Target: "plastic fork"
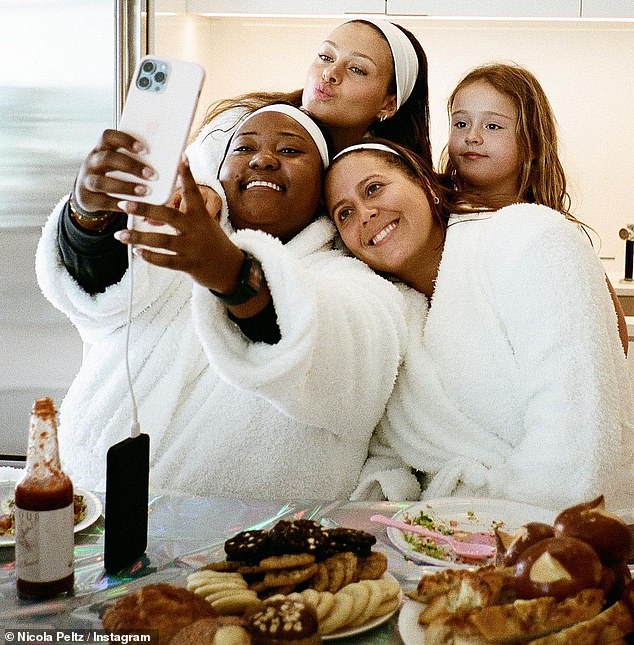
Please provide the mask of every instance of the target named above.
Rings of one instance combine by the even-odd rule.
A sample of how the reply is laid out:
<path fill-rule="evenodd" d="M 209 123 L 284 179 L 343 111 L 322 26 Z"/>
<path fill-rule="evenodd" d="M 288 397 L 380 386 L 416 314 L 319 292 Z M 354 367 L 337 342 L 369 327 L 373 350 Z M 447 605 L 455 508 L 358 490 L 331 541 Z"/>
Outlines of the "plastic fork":
<path fill-rule="evenodd" d="M 450 536 L 435 532 L 416 525 L 413 525 L 391 519 L 381 515 L 374 515 L 370 517 L 370 521 L 378 523 L 404 531 L 418 534 L 430 538 L 435 541 L 445 543 L 460 557 L 475 560 L 487 559 L 493 557 L 495 553 L 495 547 L 491 545 L 476 543 L 470 543 L 457 540 Z"/>

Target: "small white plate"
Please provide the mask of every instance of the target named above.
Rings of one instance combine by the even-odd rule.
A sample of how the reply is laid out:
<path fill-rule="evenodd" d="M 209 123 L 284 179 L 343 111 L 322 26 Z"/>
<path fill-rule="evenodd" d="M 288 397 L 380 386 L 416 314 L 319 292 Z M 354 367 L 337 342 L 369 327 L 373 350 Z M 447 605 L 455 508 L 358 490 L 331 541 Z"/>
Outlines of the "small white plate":
<path fill-rule="evenodd" d="M 75 494 L 83 496 L 83 500 L 86 504 L 85 517 L 74 526 L 74 532 L 77 533 L 87 528 L 96 522 L 102 514 L 103 507 L 100 499 L 90 492 L 75 487 Z"/>
<path fill-rule="evenodd" d="M 424 645 L 425 637 L 425 629 L 418 621 L 418 617 L 423 607 L 422 603 L 406 598 L 401 609 L 398 620 L 398 630 L 404 645 Z"/>
<path fill-rule="evenodd" d="M 381 616 L 371 619 L 362 625 L 352 628 L 347 628 L 322 636 L 322 641 L 327 641 L 350 637 L 356 635 L 369 631 L 387 622 L 396 612 L 402 603 L 403 596 L 402 591 L 399 594 L 399 604 L 396 609 Z M 389 572 L 385 572 L 384 577 L 397 581 Z"/>
<path fill-rule="evenodd" d="M 102 512 L 102 503 L 95 495 L 87 491 L 81 489 L 75 488 L 74 493 L 82 496 L 86 505 L 85 515 L 83 519 L 74 526 L 74 532 L 76 533 L 87 528 L 97 521 Z M 9 512 L 9 508 L 8 501 L 14 498 L 15 492 L 16 481 L 0 481 L 0 515 Z M 6 547 L 15 545 L 15 535 L 2 535 L 0 538 L 0 547 Z"/>
<path fill-rule="evenodd" d="M 422 511 L 431 517 L 448 525 L 452 522 L 452 527 L 458 531 L 481 532 L 486 533 L 491 532 L 494 525 L 498 525 L 505 531 L 511 533 L 527 522 L 537 521 L 552 524 L 556 514 L 552 511 L 532 505 L 498 499 L 449 497 L 432 499 L 415 504 L 395 514 L 393 519 L 405 522 L 405 515 L 412 516 L 418 515 Z M 392 544 L 408 558 L 419 563 L 455 568 L 471 567 L 472 565 L 438 559 L 413 549 L 399 529 L 388 527 L 387 534 Z"/>

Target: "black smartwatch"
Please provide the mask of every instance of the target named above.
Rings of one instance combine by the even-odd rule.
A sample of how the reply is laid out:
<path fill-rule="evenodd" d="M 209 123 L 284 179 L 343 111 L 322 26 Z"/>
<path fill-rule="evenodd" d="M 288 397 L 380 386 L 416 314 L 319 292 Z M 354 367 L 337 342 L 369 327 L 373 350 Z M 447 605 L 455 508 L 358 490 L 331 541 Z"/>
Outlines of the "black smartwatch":
<path fill-rule="evenodd" d="M 208 290 L 224 304 L 228 306 L 242 305 L 257 295 L 261 290 L 265 282 L 265 279 L 261 264 L 255 257 L 244 251 L 244 259 L 238 277 L 238 284 L 236 290 L 230 294 L 222 294 L 211 289 Z"/>

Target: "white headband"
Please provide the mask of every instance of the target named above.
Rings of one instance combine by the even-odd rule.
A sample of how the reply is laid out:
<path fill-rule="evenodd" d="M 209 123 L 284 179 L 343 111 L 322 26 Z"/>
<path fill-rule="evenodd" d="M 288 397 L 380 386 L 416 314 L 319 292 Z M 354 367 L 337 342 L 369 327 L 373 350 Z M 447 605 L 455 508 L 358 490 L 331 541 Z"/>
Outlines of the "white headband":
<path fill-rule="evenodd" d="M 376 150 L 381 151 L 388 152 L 395 155 L 400 157 L 401 155 L 395 150 L 386 145 L 379 143 L 359 143 L 361 144 L 356 144 L 343 149 L 333 158 L 333 162 L 343 155 L 356 150 Z"/>
<path fill-rule="evenodd" d="M 329 160 L 328 147 L 324 136 L 317 124 L 303 111 L 293 106 L 285 104 L 273 104 L 258 109 L 244 117 L 240 125 L 240 127 L 254 116 L 264 112 L 276 112 L 284 114 L 292 118 L 302 126 L 308 133 L 314 141 L 318 149 L 324 168 L 328 168 Z"/>
<path fill-rule="evenodd" d="M 419 67 L 417 54 L 412 43 L 404 32 L 399 27 L 388 21 L 364 18 L 363 20 L 372 24 L 381 30 L 389 44 L 393 58 L 397 89 L 396 102 L 397 110 L 405 103 L 412 93 L 418 75 Z"/>

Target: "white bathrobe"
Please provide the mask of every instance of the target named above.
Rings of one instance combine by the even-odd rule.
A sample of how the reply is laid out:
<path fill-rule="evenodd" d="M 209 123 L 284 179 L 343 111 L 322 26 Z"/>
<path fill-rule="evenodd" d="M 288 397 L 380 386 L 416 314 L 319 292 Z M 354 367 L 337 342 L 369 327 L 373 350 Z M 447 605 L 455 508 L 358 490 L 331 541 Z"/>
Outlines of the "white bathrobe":
<path fill-rule="evenodd" d="M 130 346 L 130 363 L 141 428 L 151 439 L 151 489 L 225 497 L 346 499 L 355 487 L 373 429 L 381 417 L 394 383 L 406 340 L 402 294 L 360 262 L 331 248 L 336 229 L 328 219 L 320 218 L 286 244 L 260 231 L 244 230 L 232 234 L 234 242 L 260 259 L 275 305 L 282 340 L 273 345 L 249 341 L 227 316 L 226 310 L 208 290 L 192 283 L 189 275 L 159 268 L 136 258 L 133 263 L 134 299 Z M 83 364 L 60 408 L 60 445 L 63 464 L 77 486 L 104 491 L 106 449 L 130 434 L 131 414 L 124 360 L 129 273 L 101 294 L 91 296 L 81 289 L 63 266 L 56 239 L 61 203 L 46 223 L 36 256 L 37 276 L 45 296 L 75 324 L 86 346 Z"/>
<path fill-rule="evenodd" d="M 406 462 L 432 477 L 422 499 L 455 494 L 509 498 L 557 509 L 604 493 L 611 508 L 630 506 L 634 500 L 633 400 L 628 366 L 619 340 L 615 311 L 606 286 L 603 268 L 583 233 L 557 213 L 541 205 L 515 204 L 492 214 L 452 217 L 429 311 L 425 299 L 408 289 L 410 344 L 385 416 L 373 440 L 372 457 L 364 473 L 365 488 L 371 484 L 373 463 L 383 469 L 393 449 Z"/>

